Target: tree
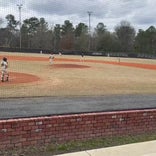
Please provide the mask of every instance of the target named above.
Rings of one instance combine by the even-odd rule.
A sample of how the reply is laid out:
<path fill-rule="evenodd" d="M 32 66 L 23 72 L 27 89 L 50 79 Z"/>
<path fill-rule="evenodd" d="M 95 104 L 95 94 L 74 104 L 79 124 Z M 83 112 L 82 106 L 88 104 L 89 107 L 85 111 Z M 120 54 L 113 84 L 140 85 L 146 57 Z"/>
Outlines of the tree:
<path fill-rule="evenodd" d="M 56 49 L 56 51 L 60 50 L 60 46 L 61 34 L 61 28 L 60 24 L 56 24 L 54 28 L 54 52 Z"/>
<path fill-rule="evenodd" d="M 26 46 L 24 47 L 32 48 L 32 39 L 37 32 L 38 28 L 40 24 L 40 23 L 39 19 L 35 17 L 32 17 L 23 21 L 22 30 L 21 28 L 22 32 L 22 39 L 23 37 L 22 43 L 23 41 L 22 45 Z"/>
<path fill-rule="evenodd" d="M 18 24 L 18 22 L 16 21 L 14 16 L 10 14 L 9 13 L 6 17 L 7 23 L 7 28 L 11 31 L 15 31 Z"/>
<path fill-rule="evenodd" d="M 1 28 L 0 31 L 0 37 L 1 35 L 0 40 L 0 46 L 9 47 L 10 40 L 9 39 L 8 34 L 10 37 L 11 34 L 8 30 L 7 28 Z"/>
<path fill-rule="evenodd" d="M 88 47 L 88 26 L 87 25 L 83 23 L 80 23 L 76 26 L 75 31 L 75 50 L 83 51 L 87 51 Z"/>
<path fill-rule="evenodd" d="M 78 37 L 79 37 L 83 34 L 85 34 L 86 35 L 88 31 L 88 26 L 87 25 L 83 23 L 79 23 L 76 27 L 75 32 L 75 36 Z"/>
<path fill-rule="evenodd" d="M 18 37 L 18 32 L 16 28 L 18 24 L 18 22 L 16 21 L 14 16 L 10 14 L 9 14 L 5 17 L 7 21 L 6 31 L 5 29 L 6 37 L 6 43 L 5 44 L 9 47 L 14 47 L 16 45 L 16 41 Z"/>
<path fill-rule="evenodd" d="M 94 34 L 96 49 L 98 51 L 103 51 L 107 49 L 107 43 L 106 42 L 108 41 L 109 33 L 106 28 L 106 27 L 103 23 L 99 22 L 101 23 L 98 23 L 95 29 L 95 34 Z"/>
<path fill-rule="evenodd" d="M 62 35 L 72 34 L 74 31 L 73 25 L 69 20 L 65 20 L 64 23 L 64 25 L 62 25 Z"/>
<path fill-rule="evenodd" d="M 32 17 L 29 19 L 24 20 L 23 25 L 23 26 L 27 31 L 28 34 L 32 36 L 36 33 L 38 28 L 40 24 L 40 20 L 39 22 L 38 18 L 34 17 Z"/>
<path fill-rule="evenodd" d="M 73 50 L 74 46 L 74 29 L 73 25 L 69 20 L 65 20 L 64 22 L 64 26 L 63 24 L 61 28 L 62 31 L 61 32 L 62 36 L 61 41 L 61 45 L 62 49 L 67 50 Z"/>
<path fill-rule="evenodd" d="M 156 50 L 156 28 L 154 26 L 150 26 L 146 31 L 146 33 L 148 37 L 149 51 L 151 53 L 155 53 L 156 52 L 155 48 Z"/>
<path fill-rule="evenodd" d="M 95 29 L 96 34 L 99 36 L 103 35 L 107 30 L 105 25 L 104 24 L 100 22 L 101 23 L 98 23 Z"/>
<path fill-rule="evenodd" d="M 4 46 L 5 44 L 5 36 L 6 38 L 5 34 L 6 28 L 1 28 L 2 23 L 3 25 L 3 20 L 4 19 L 0 18 L 0 37 L 1 35 L 0 40 L 0 46 Z"/>
<path fill-rule="evenodd" d="M 3 23 L 3 20 L 4 19 L 0 18 L 0 28 Z"/>
<path fill-rule="evenodd" d="M 137 51 L 141 53 L 156 53 L 155 48 L 156 50 L 156 28 L 154 26 L 150 26 L 147 30 L 143 31 L 145 30 L 139 29 L 139 30 L 136 37 L 135 42 L 135 46 Z"/>
<path fill-rule="evenodd" d="M 134 46 L 135 34 L 135 29 L 131 26 L 129 22 L 125 21 L 121 21 L 120 24 L 115 27 L 115 31 L 120 44 L 121 50 L 124 52 L 129 52 L 133 50 L 134 50 Z"/>
<path fill-rule="evenodd" d="M 48 33 L 47 35 L 48 29 L 48 25 L 44 18 L 40 18 L 38 22 L 39 22 L 36 26 L 36 33 L 35 31 L 32 37 L 32 46 L 35 48 L 46 49 L 46 47 L 49 47 L 49 43 L 50 39 Z"/>

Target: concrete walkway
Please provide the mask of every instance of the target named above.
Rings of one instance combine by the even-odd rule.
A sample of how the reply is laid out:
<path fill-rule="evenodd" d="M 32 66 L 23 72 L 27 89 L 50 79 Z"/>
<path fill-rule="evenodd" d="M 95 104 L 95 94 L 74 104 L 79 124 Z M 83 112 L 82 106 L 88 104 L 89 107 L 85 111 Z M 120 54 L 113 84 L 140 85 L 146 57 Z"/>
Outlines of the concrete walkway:
<path fill-rule="evenodd" d="M 131 144 L 120 146 L 105 148 L 98 149 L 85 151 L 74 153 L 65 154 L 59 155 L 57 156 L 156 156 L 156 141 L 148 141 L 150 142 L 145 142 L 141 143 Z"/>

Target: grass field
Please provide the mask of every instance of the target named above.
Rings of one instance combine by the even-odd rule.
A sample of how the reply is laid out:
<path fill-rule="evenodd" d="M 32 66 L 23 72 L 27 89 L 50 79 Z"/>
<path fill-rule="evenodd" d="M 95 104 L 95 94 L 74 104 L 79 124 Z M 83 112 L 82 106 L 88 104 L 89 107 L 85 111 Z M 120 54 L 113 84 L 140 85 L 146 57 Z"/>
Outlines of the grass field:
<path fill-rule="evenodd" d="M 0 97 L 12 97 L 47 96 L 96 96 L 118 94 L 156 94 L 156 60 L 124 58 L 120 58 L 120 63 L 119 58 L 107 57 L 97 57 L 85 56 L 85 62 L 80 61 L 80 56 L 55 55 L 54 65 L 50 65 L 49 61 L 48 59 L 49 55 L 43 54 L 33 54 L 11 53 L 4 53 L 0 52 L 0 59 L 4 56 L 8 57 L 9 64 L 10 80 L 9 82 L 0 82 Z M 23 73 L 32 75 L 37 76 L 37 80 L 33 82 L 21 83 L 16 83 L 18 76 L 11 76 L 13 72 L 19 73 Z M 141 68 L 136 66 L 136 64 L 144 64 L 144 66 L 152 65 L 147 69 Z M 125 65 L 121 63 L 132 63 L 132 65 Z M 149 68 L 154 65 L 154 70 Z M 30 78 L 26 78 L 28 82 Z"/>

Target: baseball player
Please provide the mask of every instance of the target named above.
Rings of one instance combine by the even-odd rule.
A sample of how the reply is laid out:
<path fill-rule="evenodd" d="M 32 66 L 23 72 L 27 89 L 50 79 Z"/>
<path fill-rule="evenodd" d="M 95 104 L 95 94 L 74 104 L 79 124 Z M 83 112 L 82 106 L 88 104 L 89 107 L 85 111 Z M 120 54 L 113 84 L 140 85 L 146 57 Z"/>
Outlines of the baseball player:
<path fill-rule="evenodd" d="M 81 60 L 83 63 L 84 59 L 84 53 L 82 51 L 81 56 L 80 62 Z"/>
<path fill-rule="evenodd" d="M 4 82 L 6 76 L 6 81 L 10 80 L 9 79 L 9 74 L 7 70 L 8 66 L 8 62 L 6 57 L 3 57 L 3 59 L 1 63 L 1 81 Z"/>
<path fill-rule="evenodd" d="M 52 65 L 53 63 L 54 58 L 55 58 L 53 53 L 51 53 L 49 57 L 50 64 Z"/>
<path fill-rule="evenodd" d="M 59 52 L 59 56 L 62 56 L 62 54 L 63 53 Z"/>

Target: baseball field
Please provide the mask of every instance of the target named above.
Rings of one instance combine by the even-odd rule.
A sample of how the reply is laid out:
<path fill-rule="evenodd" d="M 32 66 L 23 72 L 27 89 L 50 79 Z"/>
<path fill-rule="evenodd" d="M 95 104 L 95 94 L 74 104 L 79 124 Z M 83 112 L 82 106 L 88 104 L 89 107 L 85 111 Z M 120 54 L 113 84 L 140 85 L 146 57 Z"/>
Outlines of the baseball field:
<path fill-rule="evenodd" d="M 23 97 L 46 96 L 99 96 L 103 95 L 124 94 L 156 94 L 156 60 L 148 59 L 121 58 L 109 57 L 101 57 L 85 56 L 83 61 L 81 60 L 81 56 L 62 55 L 62 56 L 57 55 L 56 54 L 52 65 L 49 62 L 49 54 L 37 54 L 15 53 L 6 53 L 0 52 L 0 57 L 1 61 L 4 56 L 8 58 L 9 65 L 8 69 L 9 73 L 9 82 L 0 82 L 0 98 L 15 97 Z"/>

